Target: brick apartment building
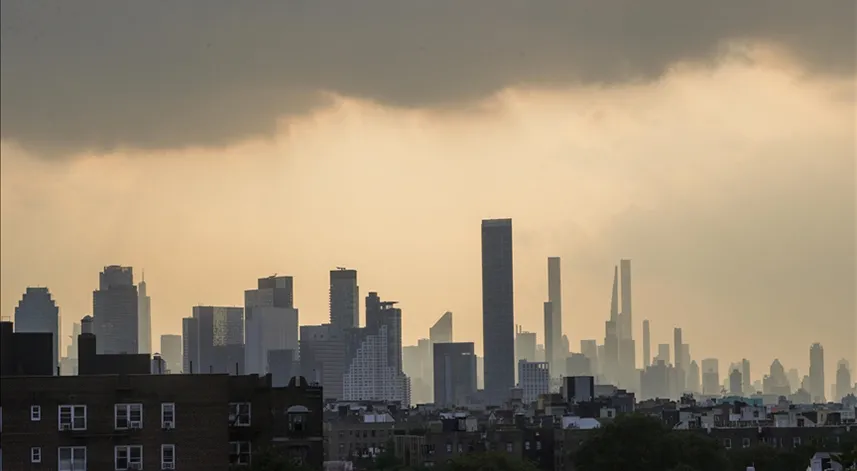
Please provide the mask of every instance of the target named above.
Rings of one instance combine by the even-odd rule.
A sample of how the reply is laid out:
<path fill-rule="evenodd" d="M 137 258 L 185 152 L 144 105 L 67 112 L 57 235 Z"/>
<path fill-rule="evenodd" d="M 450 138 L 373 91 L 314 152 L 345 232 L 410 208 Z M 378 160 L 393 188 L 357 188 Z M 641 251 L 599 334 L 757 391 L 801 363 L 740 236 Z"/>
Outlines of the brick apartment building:
<path fill-rule="evenodd" d="M 270 447 L 313 468 L 321 470 L 323 457 L 322 391 L 320 387 L 308 385 L 303 378 L 295 378 L 284 388 L 272 388 L 271 376 L 187 375 L 139 375 L 39 376 L 12 376 L 3 378 L 3 391 L 0 397 L 0 445 L 3 469 L 76 471 L 157 470 L 225 470 L 250 464 L 253 454 Z"/>

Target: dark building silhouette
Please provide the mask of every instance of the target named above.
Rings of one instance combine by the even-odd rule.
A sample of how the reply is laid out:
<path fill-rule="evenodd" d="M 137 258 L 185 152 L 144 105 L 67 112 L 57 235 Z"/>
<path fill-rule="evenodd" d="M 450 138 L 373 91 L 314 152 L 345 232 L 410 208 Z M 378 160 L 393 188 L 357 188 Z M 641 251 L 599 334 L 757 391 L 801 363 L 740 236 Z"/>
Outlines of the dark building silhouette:
<path fill-rule="evenodd" d="M 149 354 L 98 354 L 96 334 L 89 333 L 81 333 L 78 338 L 78 375 L 82 376 L 112 374 L 149 374 L 151 370 L 151 358 Z"/>
<path fill-rule="evenodd" d="M 462 406 L 466 404 L 469 397 L 476 393 L 477 389 L 476 366 L 476 357 L 474 351 L 474 344 L 470 342 L 459 342 L 455 343 L 436 343 L 433 347 L 434 393 L 434 401 L 436 405 L 446 407 L 458 405 Z"/>
<path fill-rule="evenodd" d="M 123 469 L 159 470 L 163 469 L 221 471 L 234 469 L 231 465 L 249 464 L 250 456 L 256 451 L 270 449 L 301 462 L 309 469 L 323 469 L 323 406 L 321 389 L 296 378 L 285 388 L 273 388 L 270 376 L 190 375 L 147 375 L 113 375 L 4 378 L 0 404 L 3 410 L 3 468 L 13 470 L 31 469 L 31 447 L 38 447 L 44 469 L 71 469 L 71 459 L 77 460 L 76 468 L 92 471 Z"/>
<path fill-rule="evenodd" d="M 133 283 L 133 271 L 132 267 L 112 266 L 106 266 L 99 276 L 99 289 L 93 292 L 93 308 L 94 332 L 101 340 L 99 346 L 99 353 L 123 353 L 134 354 L 138 353 L 138 334 L 139 330 L 138 313 L 139 304 L 137 287 Z"/>
<path fill-rule="evenodd" d="M 330 312 L 330 324 L 339 329 L 347 329 L 359 327 L 359 288 L 357 282 L 357 271 L 352 269 L 340 268 L 330 271 L 330 288 L 329 292 Z"/>
<path fill-rule="evenodd" d="M 299 356 L 300 370 L 302 375 L 310 382 L 316 382 L 321 385 L 326 399 L 343 399 L 343 376 L 345 372 L 347 343 L 346 333 L 330 324 L 324 324 L 317 326 L 300 326 Z"/>
<path fill-rule="evenodd" d="M 51 376 L 56 374 L 54 356 L 55 345 L 52 332 L 14 332 L 13 322 L 0 322 L 0 376 Z"/>
<path fill-rule="evenodd" d="M 498 219 L 496 220 L 483 220 L 481 228 L 482 254 L 482 290 L 484 365 L 484 390 L 488 404 L 498 405 L 505 401 L 515 384 L 515 365 L 514 342 L 515 331 L 514 320 L 513 267 L 512 242 L 512 219 Z"/>
<path fill-rule="evenodd" d="M 267 371 L 272 375 L 272 383 L 274 387 L 286 387 L 292 377 L 296 376 L 299 371 L 299 364 L 295 360 L 295 351 L 290 349 L 278 349 L 267 351 Z"/>

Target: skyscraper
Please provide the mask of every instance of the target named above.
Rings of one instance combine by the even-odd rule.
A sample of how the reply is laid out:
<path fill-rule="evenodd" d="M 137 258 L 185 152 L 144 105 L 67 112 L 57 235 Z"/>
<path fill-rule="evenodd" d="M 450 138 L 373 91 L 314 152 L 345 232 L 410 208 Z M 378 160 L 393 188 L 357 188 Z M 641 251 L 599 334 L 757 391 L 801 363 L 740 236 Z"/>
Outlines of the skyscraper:
<path fill-rule="evenodd" d="M 257 289 L 245 290 L 245 310 L 246 322 L 244 362 L 244 374 L 268 374 L 269 356 L 270 351 L 290 350 L 298 353 L 299 315 L 298 310 L 294 308 L 294 285 L 292 276 L 271 276 L 257 280 Z"/>
<path fill-rule="evenodd" d="M 744 394 L 749 395 L 753 394 L 756 391 L 753 391 L 751 376 L 750 371 L 750 363 L 748 359 L 742 359 L 742 379 L 743 383 L 742 388 Z"/>
<path fill-rule="evenodd" d="M 359 327 L 359 288 L 357 282 L 357 271 L 340 267 L 330 271 L 330 288 L 329 292 L 330 308 L 330 323 L 334 328 L 345 329 Z"/>
<path fill-rule="evenodd" d="M 144 277 L 138 285 L 138 345 L 139 353 L 153 353 L 151 343 L 151 300 L 147 293 L 147 287 Z"/>
<path fill-rule="evenodd" d="M 550 377 L 549 364 L 546 362 L 533 362 L 519 361 L 518 366 L 519 387 L 523 390 L 523 400 L 526 405 L 538 399 L 540 395 L 549 393 L 550 387 Z"/>
<path fill-rule="evenodd" d="M 852 392 L 852 378 L 850 369 L 847 360 L 843 359 L 838 362 L 837 366 L 835 390 L 836 393 L 834 398 L 831 398 L 835 401 L 842 401 L 843 398 Z"/>
<path fill-rule="evenodd" d="M 96 346 L 98 353 L 123 353 L 134 354 L 138 353 L 139 328 L 138 309 L 138 293 L 133 281 L 133 268 L 113 265 L 105 267 L 99 277 L 99 289 L 93 292 L 93 313 L 94 329 L 97 341 Z"/>
<path fill-rule="evenodd" d="M 821 343 L 813 343 L 810 349 L 810 366 L 809 371 L 811 392 L 809 390 L 813 403 L 825 403 L 825 386 L 824 363 L 824 352 Z"/>
<path fill-rule="evenodd" d="M 198 319 L 191 317 L 182 319 L 182 374 L 200 373 L 199 350 L 199 324 Z"/>
<path fill-rule="evenodd" d="M 457 343 L 437 343 L 433 345 L 434 395 L 434 401 L 437 406 L 444 407 L 460 406 L 468 403 L 468 398 L 477 391 L 476 364 L 476 357 L 474 351 L 474 344 L 470 342 L 459 342 Z"/>
<path fill-rule="evenodd" d="M 515 382 L 514 345 L 514 296 L 513 273 L 512 224 L 511 219 L 482 220 L 481 228 L 482 250 L 482 288 L 484 373 L 485 395 L 488 404 L 497 405 L 504 402 Z"/>
<path fill-rule="evenodd" d="M 633 339 L 632 297 L 631 266 L 631 260 L 623 259 L 620 263 L 621 291 L 621 307 L 622 325 L 621 338 Z"/>
<path fill-rule="evenodd" d="M 244 342 L 244 312 L 242 307 L 196 306 L 193 309 L 193 318 L 197 320 L 197 329 L 198 360 L 194 365 L 200 365 L 198 369 L 194 366 L 194 372 L 203 373 L 219 373 L 244 374 L 241 366 L 245 365 Z"/>
<path fill-rule="evenodd" d="M 429 336 L 432 343 L 449 343 L 453 342 L 453 313 L 448 311 L 443 314 L 429 330 Z"/>
<path fill-rule="evenodd" d="M 568 354 L 567 350 L 563 352 L 562 345 L 563 324 L 562 321 L 562 293 L 561 270 L 561 261 L 560 257 L 549 257 L 547 262 L 548 268 L 548 300 L 552 309 L 550 315 L 550 331 L 546 322 L 545 339 L 546 353 L 550 367 L 550 371 L 553 376 L 558 377 L 564 375 L 565 360 Z"/>
<path fill-rule="evenodd" d="M 651 356 L 650 333 L 650 324 L 649 320 L 643 320 L 643 362 L 644 368 L 651 365 Z"/>
<path fill-rule="evenodd" d="M 722 388 L 719 377 L 719 363 L 717 359 L 713 358 L 703 359 L 701 364 L 702 382 L 703 395 L 719 395 Z"/>
<path fill-rule="evenodd" d="M 335 328 L 330 324 L 300 326 L 299 358 L 301 374 L 311 382 L 317 382 L 322 386 L 325 399 L 331 399 L 340 400 L 344 398 L 343 391 L 343 378 L 346 368 L 346 335 L 345 331 Z"/>
<path fill-rule="evenodd" d="M 675 369 L 677 394 L 681 394 L 685 388 L 686 384 L 686 377 L 687 367 L 684 363 L 684 346 L 682 340 L 682 328 L 674 328 L 674 345 L 673 349 L 675 358 Z"/>
<path fill-rule="evenodd" d="M 520 360 L 535 361 L 536 353 L 536 334 L 533 332 L 524 332 L 519 325 L 516 334 L 516 361 Z"/>
<path fill-rule="evenodd" d="M 178 374 L 182 373 L 182 350 L 183 352 L 182 338 L 180 335 L 170 334 L 163 334 L 160 339 L 160 351 L 162 359 L 166 362 L 166 367 L 169 372 L 173 374 Z"/>
<path fill-rule="evenodd" d="M 396 301 L 382 301 L 376 292 L 370 292 L 366 298 L 366 327 L 349 330 L 349 350 L 346 355 L 347 368 L 343 380 L 345 400 L 376 400 L 399 401 L 406 406 L 410 404 L 410 382 L 402 369 L 402 353 L 401 330 L 402 316 L 401 309 L 395 307 Z"/>
<path fill-rule="evenodd" d="M 59 310 L 47 287 L 28 287 L 15 309 L 14 318 L 14 332 L 29 333 L 51 333 L 53 337 L 53 372 L 56 374 L 59 357 L 60 335 L 60 327 Z"/>
<path fill-rule="evenodd" d="M 553 326 L 554 316 L 554 311 L 552 303 L 549 301 L 545 301 L 543 305 L 544 333 L 545 349 L 545 363 L 553 364 L 557 356 L 556 354 L 559 349 L 559 344 L 558 339 L 554 339 L 554 330 Z"/>

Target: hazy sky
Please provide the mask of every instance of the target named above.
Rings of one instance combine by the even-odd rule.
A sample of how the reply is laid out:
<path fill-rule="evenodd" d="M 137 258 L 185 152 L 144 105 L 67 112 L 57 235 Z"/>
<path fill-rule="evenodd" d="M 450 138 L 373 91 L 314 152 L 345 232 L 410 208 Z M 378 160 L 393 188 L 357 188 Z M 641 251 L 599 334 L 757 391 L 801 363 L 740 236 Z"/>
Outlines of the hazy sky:
<path fill-rule="evenodd" d="M 64 330 L 90 310 L 99 270 L 107 264 L 133 265 L 138 279 L 144 268 L 152 299 L 153 335 L 176 332 L 195 304 L 240 305 L 257 278 L 275 273 L 293 275 L 302 324 L 327 320 L 327 271 L 339 265 L 358 269 L 361 295 L 371 290 L 402 303 L 405 344 L 414 343 L 446 309 L 455 312 L 456 340 L 474 340 L 481 351 L 480 218 L 509 217 L 514 219 L 516 321 L 541 336 L 548 256 L 563 257 L 564 326 L 576 351 L 582 338 L 603 339 L 614 265 L 621 257 L 633 259 L 635 335 L 640 340 L 642 319 L 652 321 L 653 345 L 672 341 L 672 327 L 681 326 L 694 358 L 720 357 L 722 367 L 747 356 L 757 377 L 776 357 L 806 373 L 811 342 L 824 343 L 828 382 L 833 382 L 835 361 L 844 357 L 857 366 L 856 151 L 855 2 L 848 0 L 731 0 L 715 2 L 676 0 L 454 1 L 293 1 L 246 5 L 223 1 L 170 3 L 119 1 L 2 1 L 0 224 L 0 313 L 9 317 L 27 285 L 48 285 L 62 310 Z"/>

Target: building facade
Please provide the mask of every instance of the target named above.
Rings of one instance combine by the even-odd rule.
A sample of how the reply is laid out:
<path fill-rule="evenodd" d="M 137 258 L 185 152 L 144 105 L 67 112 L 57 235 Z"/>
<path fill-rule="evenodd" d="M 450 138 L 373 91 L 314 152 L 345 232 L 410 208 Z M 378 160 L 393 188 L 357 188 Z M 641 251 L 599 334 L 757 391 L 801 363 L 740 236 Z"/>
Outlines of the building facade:
<path fill-rule="evenodd" d="M 341 329 L 345 329 L 356 328 L 360 326 L 359 319 L 359 288 L 357 282 L 357 270 L 342 268 L 338 268 L 330 271 L 330 286 L 329 293 L 330 315 L 330 324 L 335 327 Z"/>
<path fill-rule="evenodd" d="M 482 274 L 483 342 L 484 348 L 484 386 L 486 399 L 489 404 L 501 404 L 506 400 L 515 382 L 514 344 L 515 338 L 512 223 L 512 219 L 482 220 L 481 226 Z"/>
<path fill-rule="evenodd" d="M 477 390 L 476 365 L 476 359 L 473 342 L 459 342 L 455 343 L 437 343 L 433 345 L 434 395 L 434 403 L 441 407 L 450 407 L 466 405 Z"/>
<path fill-rule="evenodd" d="M 139 352 L 139 340 L 138 295 L 137 288 L 134 284 L 132 267 L 106 266 L 99 276 L 99 289 L 93 292 L 93 317 L 95 334 L 99 337 L 99 353 L 121 353 L 134 354 Z"/>
<path fill-rule="evenodd" d="M 47 287 L 28 287 L 15 309 L 14 318 L 14 328 L 17 333 L 48 333 L 52 334 L 53 354 L 53 370 L 56 371 L 59 359 L 59 351 L 61 340 L 60 318 L 59 309 L 52 297 Z"/>

